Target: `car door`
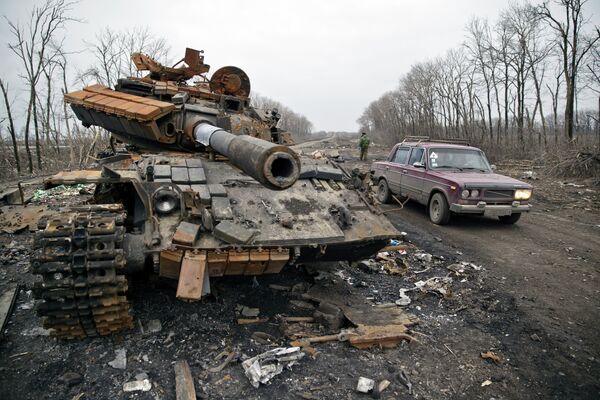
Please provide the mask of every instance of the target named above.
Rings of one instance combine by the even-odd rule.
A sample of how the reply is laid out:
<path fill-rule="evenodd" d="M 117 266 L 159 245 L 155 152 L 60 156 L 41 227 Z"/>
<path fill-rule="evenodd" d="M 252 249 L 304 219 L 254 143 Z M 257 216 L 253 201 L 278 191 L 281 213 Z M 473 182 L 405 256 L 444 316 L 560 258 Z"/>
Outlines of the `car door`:
<path fill-rule="evenodd" d="M 400 184 L 401 188 L 400 192 L 404 195 L 407 196 L 416 201 L 423 202 L 423 182 L 426 172 L 424 160 L 425 149 L 421 147 L 413 147 L 408 161 L 401 172 L 401 180 Z M 415 163 L 420 163 L 421 167 L 415 166 Z"/>
<path fill-rule="evenodd" d="M 410 148 L 406 146 L 398 146 L 395 152 L 390 161 L 389 166 L 386 167 L 386 172 L 385 172 L 388 183 L 388 185 L 393 193 L 396 194 L 400 192 L 400 187 L 402 172 L 405 168 L 408 160 L 408 156 L 410 151 Z"/>

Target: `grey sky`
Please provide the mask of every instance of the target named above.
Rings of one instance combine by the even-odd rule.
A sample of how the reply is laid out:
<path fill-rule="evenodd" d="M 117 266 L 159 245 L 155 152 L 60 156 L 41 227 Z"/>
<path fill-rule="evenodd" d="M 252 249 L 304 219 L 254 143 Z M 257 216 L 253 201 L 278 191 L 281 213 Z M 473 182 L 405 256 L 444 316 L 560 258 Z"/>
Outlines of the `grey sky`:
<path fill-rule="evenodd" d="M 84 50 L 84 40 L 93 41 L 96 34 L 105 27 L 122 30 L 137 26 L 148 26 L 155 34 L 165 37 L 171 46 L 173 59 L 183 56 L 185 46 L 205 50 L 205 61 L 215 70 L 224 65 L 235 65 L 245 70 L 250 77 L 254 91 L 273 98 L 304 114 L 314 123 L 317 130 L 357 130 L 356 120 L 368 103 L 397 86 L 398 78 L 417 62 L 431 59 L 460 44 L 465 36 L 464 26 L 472 16 L 488 17 L 493 20 L 507 4 L 507 0 L 413 1 L 275 1 L 179 1 L 84 0 L 74 9 L 73 16 L 84 19 L 85 23 L 69 25 L 66 45 L 69 50 Z M 8 35 L 8 25 L 2 20 L 0 27 L 2 68 L 0 75 L 15 84 L 19 66 L 5 44 Z M 0 14 L 24 22 L 32 5 L 39 2 L 28 0 L 11 1 L 3 0 L 0 4 Z M 593 14 L 592 23 L 599 24 L 600 1 L 592 0 L 586 5 Z M 88 63 L 83 54 L 76 56 L 77 67 L 83 69 Z"/>

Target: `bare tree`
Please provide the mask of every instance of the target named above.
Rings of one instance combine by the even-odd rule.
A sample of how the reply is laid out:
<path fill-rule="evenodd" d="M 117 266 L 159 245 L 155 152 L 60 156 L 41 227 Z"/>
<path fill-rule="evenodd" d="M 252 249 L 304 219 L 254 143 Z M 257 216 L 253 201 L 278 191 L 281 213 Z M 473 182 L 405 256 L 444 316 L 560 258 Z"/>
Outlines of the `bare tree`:
<path fill-rule="evenodd" d="M 11 106 L 8 95 L 8 84 L 5 84 L 0 78 L 0 88 L 2 92 L 7 113 L 7 117 L 9 122 L 9 132 L 11 137 L 17 173 L 21 173 L 21 169 L 19 155 L 18 146 L 14 124 L 11 108 Z"/>
<path fill-rule="evenodd" d="M 538 7 L 539 14 L 547 21 L 549 25 L 556 33 L 556 43 L 560 50 L 562 57 L 562 67 L 566 85 L 565 122 L 565 127 L 566 135 L 569 141 L 573 140 L 575 102 L 577 77 L 582 61 L 591 48 L 600 38 L 597 36 L 590 40 L 585 40 L 583 30 L 589 21 L 584 18 L 583 7 L 588 0 L 556 0 L 555 3 L 561 7 L 564 13 L 564 18 L 556 16 L 550 9 L 547 2 Z"/>
<path fill-rule="evenodd" d="M 29 171 L 33 173 L 33 165 L 31 152 L 29 146 L 29 126 L 32 118 L 34 125 L 35 140 L 36 149 L 37 167 L 41 169 L 42 163 L 37 110 L 37 95 L 36 88 L 46 60 L 46 52 L 52 40 L 59 29 L 63 28 L 67 22 L 73 20 L 68 14 L 74 2 L 62 0 L 47 0 L 43 5 L 34 7 L 26 26 L 7 20 L 13 40 L 9 45 L 10 50 L 19 58 L 24 68 L 24 73 L 23 77 L 27 83 L 29 91 L 29 101 L 25 126 L 25 143 L 27 154 Z"/>

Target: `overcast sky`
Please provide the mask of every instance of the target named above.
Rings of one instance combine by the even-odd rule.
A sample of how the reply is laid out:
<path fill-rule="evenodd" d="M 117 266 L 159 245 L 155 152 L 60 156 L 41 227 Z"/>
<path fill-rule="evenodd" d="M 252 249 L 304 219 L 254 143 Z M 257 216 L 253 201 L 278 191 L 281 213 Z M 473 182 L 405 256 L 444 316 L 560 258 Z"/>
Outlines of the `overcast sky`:
<path fill-rule="evenodd" d="M 465 38 L 465 25 L 472 16 L 488 17 L 493 21 L 507 4 L 507 0 L 363 1 L 341 1 L 319 0 L 288 1 L 276 0 L 182 1 L 82 0 L 73 10 L 73 16 L 84 19 L 84 23 L 68 24 L 66 47 L 72 51 L 85 49 L 84 40 L 90 42 L 106 26 L 116 30 L 123 30 L 137 26 L 148 26 L 156 35 L 165 37 L 171 46 L 171 56 L 175 59 L 183 56 L 186 47 L 205 50 L 205 62 L 211 65 L 213 72 L 221 66 L 234 65 L 244 69 L 251 79 L 253 91 L 277 100 L 305 115 L 314 123 L 316 130 L 357 130 L 356 120 L 367 105 L 383 93 L 396 87 L 399 77 L 408 71 L 412 64 L 433 58 L 460 44 Z M 8 36 L 7 21 L 1 21 L 0 76 L 16 84 L 18 65 L 5 43 Z M 25 22 L 33 4 L 42 2 L 29 0 L 1 0 L 0 13 L 10 19 Z M 600 0 L 591 0 L 587 6 L 593 14 L 592 24 L 599 24 Z M 89 64 L 82 53 L 75 60 L 81 70 Z"/>

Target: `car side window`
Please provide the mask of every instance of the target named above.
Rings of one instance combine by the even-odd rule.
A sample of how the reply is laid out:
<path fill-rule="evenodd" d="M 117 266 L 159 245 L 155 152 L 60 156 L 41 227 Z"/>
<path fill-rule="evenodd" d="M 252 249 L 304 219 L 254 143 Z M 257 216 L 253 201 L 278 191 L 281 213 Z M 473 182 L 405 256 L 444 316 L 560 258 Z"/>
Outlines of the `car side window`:
<path fill-rule="evenodd" d="M 409 163 L 407 164 L 412 165 L 417 162 L 422 162 L 422 161 L 424 150 L 423 148 L 413 148 L 410 158 Z"/>
<path fill-rule="evenodd" d="M 411 150 L 407 147 L 398 147 L 395 154 L 393 159 L 392 162 L 400 164 L 406 164 L 408 158 L 409 150 Z"/>

